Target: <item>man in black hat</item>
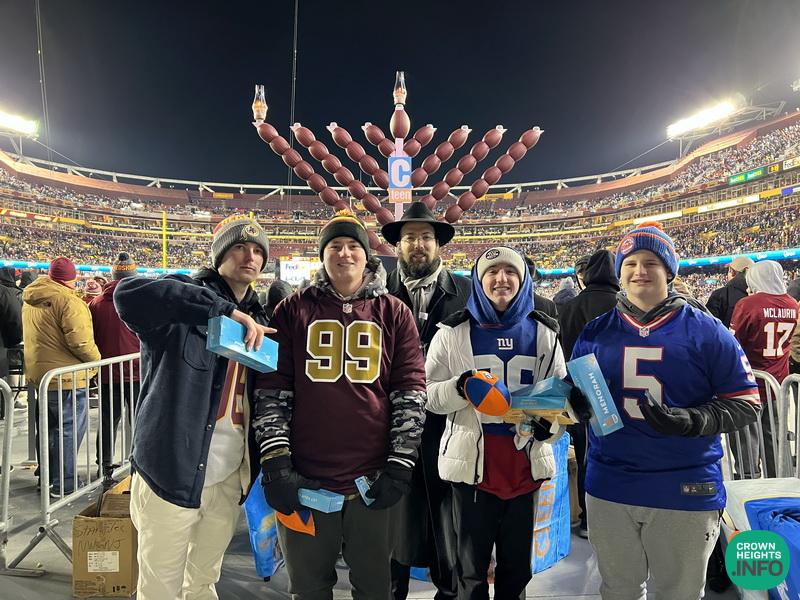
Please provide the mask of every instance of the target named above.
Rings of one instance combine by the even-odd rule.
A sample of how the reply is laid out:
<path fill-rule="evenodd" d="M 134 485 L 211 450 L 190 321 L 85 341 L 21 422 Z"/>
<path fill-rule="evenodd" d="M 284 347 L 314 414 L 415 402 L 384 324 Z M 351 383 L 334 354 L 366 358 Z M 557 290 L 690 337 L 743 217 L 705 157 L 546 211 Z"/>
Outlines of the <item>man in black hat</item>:
<path fill-rule="evenodd" d="M 437 589 L 435 599 L 456 598 L 457 586 L 455 572 L 455 535 L 452 518 L 450 485 L 440 479 L 437 466 L 438 448 L 445 422 L 444 417 L 427 412 L 419 457 L 413 473 L 411 493 L 406 495 L 394 510 L 395 538 L 392 565 L 392 591 L 394 600 L 403 600 L 407 597 L 411 566 L 429 567 L 432 580 Z M 423 202 L 413 202 L 400 220 L 384 225 L 381 232 L 386 241 L 398 247 L 398 267 L 389 274 L 387 284 L 388 291 L 407 305 L 414 314 L 424 353 L 437 330 L 437 325 L 449 315 L 464 308 L 471 291 L 469 279 L 455 275 L 443 267 L 439 249 L 451 240 L 455 232 L 454 227 L 446 222 L 438 221 Z"/>

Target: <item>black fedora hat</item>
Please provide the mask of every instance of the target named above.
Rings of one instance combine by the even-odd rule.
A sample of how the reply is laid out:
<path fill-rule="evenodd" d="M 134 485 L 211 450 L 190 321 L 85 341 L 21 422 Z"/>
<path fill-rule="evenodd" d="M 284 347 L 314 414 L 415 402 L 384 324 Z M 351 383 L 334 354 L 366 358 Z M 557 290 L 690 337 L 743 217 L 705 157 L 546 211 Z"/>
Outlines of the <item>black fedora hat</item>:
<path fill-rule="evenodd" d="M 440 246 L 447 244 L 453 237 L 455 233 L 455 228 L 448 223 L 436 219 L 433 214 L 423 202 L 412 202 L 402 216 L 400 220 L 385 224 L 381 229 L 381 233 L 385 240 L 393 245 L 397 245 L 399 241 L 403 225 L 407 223 L 428 223 L 433 227 L 436 238 Z"/>

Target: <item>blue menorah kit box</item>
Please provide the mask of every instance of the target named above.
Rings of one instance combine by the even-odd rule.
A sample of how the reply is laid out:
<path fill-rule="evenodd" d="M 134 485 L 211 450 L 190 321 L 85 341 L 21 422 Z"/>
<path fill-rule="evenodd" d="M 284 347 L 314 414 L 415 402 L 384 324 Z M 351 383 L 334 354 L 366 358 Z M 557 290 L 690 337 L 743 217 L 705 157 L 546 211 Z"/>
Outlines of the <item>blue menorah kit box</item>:
<path fill-rule="evenodd" d="M 574 383 L 585 395 L 588 399 L 592 410 L 592 417 L 590 423 L 595 434 L 599 436 L 605 436 L 624 427 L 622 421 L 596 358 L 593 353 L 572 360 L 567 363 L 567 368 Z"/>
<path fill-rule="evenodd" d="M 565 410 L 571 388 L 569 384 L 556 377 L 549 377 L 533 385 L 529 385 L 511 393 L 511 408 L 525 410 Z"/>
<path fill-rule="evenodd" d="M 362 476 L 355 479 L 355 483 L 360 494 L 364 502 L 368 506 L 376 500 L 373 498 L 369 498 L 366 494 L 369 490 L 371 486 L 370 480 L 366 476 Z"/>
<path fill-rule="evenodd" d="M 341 511 L 344 503 L 344 495 L 322 489 L 318 490 L 312 490 L 304 488 L 299 488 L 298 493 L 299 500 L 302 505 L 319 511 L 325 513 L 331 513 Z"/>
<path fill-rule="evenodd" d="M 263 342 L 259 350 L 247 351 L 244 341 L 245 327 L 231 318 L 224 316 L 220 316 L 208 320 L 207 350 L 228 358 L 262 373 L 276 371 L 278 358 L 278 343 L 266 337 L 263 338 Z"/>

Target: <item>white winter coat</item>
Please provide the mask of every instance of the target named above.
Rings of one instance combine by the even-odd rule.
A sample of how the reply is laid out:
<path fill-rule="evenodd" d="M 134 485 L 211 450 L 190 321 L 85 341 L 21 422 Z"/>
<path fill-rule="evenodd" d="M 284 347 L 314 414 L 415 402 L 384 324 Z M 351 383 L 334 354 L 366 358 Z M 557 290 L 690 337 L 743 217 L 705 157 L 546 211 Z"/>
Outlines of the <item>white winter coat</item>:
<path fill-rule="evenodd" d="M 483 481 L 484 449 L 482 423 L 503 422 L 501 418 L 484 415 L 478 412 L 470 402 L 459 395 L 455 384 L 463 372 L 472 369 L 486 369 L 492 357 L 472 355 L 469 319 L 452 326 L 442 323 L 432 341 L 426 359 L 427 398 L 426 409 L 433 413 L 447 415 L 445 430 L 440 443 L 438 465 L 440 477 L 444 480 L 475 485 Z M 524 368 L 533 370 L 534 383 L 551 376 L 565 377 L 566 369 L 562 351 L 555 331 L 541 322 L 537 322 L 537 351 L 531 362 L 524 361 Z M 519 450 L 527 446 L 533 480 L 550 479 L 555 473 L 555 464 L 551 444 L 561 436 L 560 431 L 544 442 L 535 441 L 532 437 L 515 436 L 515 442 Z M 511 381 L 505 381 L 512 392 L 522 386 Z M 508 375 L 507 379 L 519 379 Z"/>

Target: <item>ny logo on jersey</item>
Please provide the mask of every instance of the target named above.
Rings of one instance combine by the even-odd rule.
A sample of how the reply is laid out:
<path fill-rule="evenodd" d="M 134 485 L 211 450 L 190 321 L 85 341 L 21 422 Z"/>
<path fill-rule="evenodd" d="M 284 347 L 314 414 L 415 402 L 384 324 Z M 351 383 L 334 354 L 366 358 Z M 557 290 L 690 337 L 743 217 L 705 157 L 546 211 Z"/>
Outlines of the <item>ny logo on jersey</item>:
<path fill-rule="evenodd" d="M 513 350 L 513 338 L 497 338 L 498 348 L 500 350 Z"/>

